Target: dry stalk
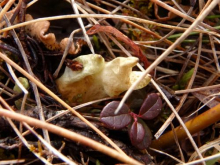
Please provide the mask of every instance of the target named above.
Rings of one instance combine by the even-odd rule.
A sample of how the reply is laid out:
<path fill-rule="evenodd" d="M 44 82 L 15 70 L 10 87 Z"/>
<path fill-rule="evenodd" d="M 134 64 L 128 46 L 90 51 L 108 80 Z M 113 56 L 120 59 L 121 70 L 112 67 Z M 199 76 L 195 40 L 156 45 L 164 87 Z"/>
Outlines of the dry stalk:
<path fill-rule="evenodd" d="M 128 157 L 121 149 L 104 134 L 92 124 L 86 119 L 72 108 L 55 94 L 47 88 L 40 82 L 34 78 L 34 77 L 29 74 L 23 69 L 11 60 L 6 56 L 4 54 L 0 53 L 0 57 L 3 59 L 12 66 L 26 77 L 33 83 L 37 85 L 37 86 L 43 90 L 48 94 L 62 105 L 67 109 L 72 112 L 72 113 L 78 117 L 94 130 L 96 132 L 104 139 L 115 148 L 118 152 L 127 157 Z"/>
<path fill-rule="evenodd" d="M 34 118 L 29 117 L 13 112 L 0 108 L 0 115 L 3 116 L 22 122 L 24 122 L 33 126 L 37 126 L 36 127 L 48 130 L 51 132 L 63 137 L 67 138 L 80 143 L 81 144 L 88 146 L 96 150 L 106 154 L 116 159 L 129 164 L 141 165 L 141 163 L 133 159 L 110 148 L 100 143 L 83 136 L 70 131 L 60 127 L 38 120 Z"/>
<path fill-rule="evenodd" d="M 93 53 L 91 54 L 95 54 L 94 49 L 90 40 L 86 32 L 85 27 L 84 25 L 81 17 L 78 17 L 77 19 L 83 33 L 87 43 L 89 47 L 91 52 Z M 75 14 L 79 14 L 79 12 L 75 2 L 75 0 L 71 0 L 71 2 L 73 9 L 75 13 Z"/>
<path fill-rule="evenodd" d="M 131 87 L 126 93 L 121 102 L 118 108 L 117 107 L 117 111 L 121 108 L 125 101 L 134 89 L 137 84 L 139 84 L 144 77 L 148 74 L 161 62 L 178 46 L 190 33 L 209 13 L 218 3 L 218 0 L 214 0 L 208 8 L 198 17 L 196 19 L 193 23 L 174 43 L 162 54 L 147 68 L 143 74 Z"/>
<path fill-rule="evenodd" d="M 172 50 L 176 48 L 176 46 L 180 44 L 190 33 L 193 30 L 210 12 L 219 2 L 219 0 L 214 0 L 204 11 L 204 12 L 199 15 L 193 23 L 172 45 L 157 59 L 147 68 L 143 74 L 129 89 L 125 94 L 118 107 L 115 113 L 118 113 L 122 106 L 125 102 L 128 97 L 129 97 L 131 93 L 134 89 L 141 81 L 144 77 L 148 74 L 161 62 L 172 52 Z M 179 116 L 177 112 L 174 110 L 173 112 L 177 118 L 187 135 L 195 149 L 201 159 L 203 159 L 201 154 L 198 149 L 190 133 L 186 128 L 182 120 Z M 159 92 L 162 93 L 164 92 Z"/>
<path fill-rule="evenodd" d="M 193 119 L 192 119 L 185 123 L 186 128 L 187 127 L 191 134 L 193 134 L 198 132 L 202 130 L 216 122 L 220 120 L 220 104 L 218 104 L 218 105 L 212 108 L 201 114 Z M 153 141 L 151 145 L 152 148 L 160 149 L 172 146 L 175 142 L 173 135 L 173 131 L 169 131 L 163 135 L 158 139 Z M 182 126 L 178 126 L 180 127 L 176 127 L 175 130 L 177 136 L 179 140 L 185 139 L 187 136 Z"/>
<path fill-rule="evenodd" d="M 111 45 L 108 40 L 106 36 L 104 34 L 98 33 L 99 36 L 101 41 L 104 43 L 110 54 L 113 58 L 117 58 L 116 57 L 112 51 L 111 46 Z M 77 3 L 77 8 L 84 14 L 88 14 L 88 12 L 86 12 L 83 8 L 82 10 L 81 4 Z M 95 23 L 93 24 L 97 24 L 100 23 L 93 18 L 90 18 L 91 21 L 89 21 Z M 94 12 L 87 8 L 86 8 L 89 12 L 94 14 Z M 87 26 L 91 27 L 90 25 Z"/>
<path fill-rule="evenodd" d="M 80 29 L 76 29 L 78 30 L 74 30 L 70 35 L 68 39 L 68 41 L 67 46 L 66 46 L 62 56 L 62 58 L 56 70 L 53 75 L 54 79 L 56 79 L 64 62 L 66 58 L 66 57 L 68 54 L 70 47 L 71 46 L 74 35 L 76 33 L 80 31 Z"/>
<path fill-rule="evenodd" d="M 59 152 L 52 146 L 39 135 L 26 123 L 22 122 L 20 122 L 20 125 L 23 125 L 38 138 L 48 149 L 50 151 L 60 158 L 61 159 L 66 163 L 73 165 L 75 165 L 75 163 L 70 160 L 66 157 L 60 152 Z M 0 97 L 0 100 L 4 106 L 8 108 L 9 111 L 13 112 L 13 111 L 9 105 Z M 21 129 L 19 133 L 20 135 L 21 136 L 17 135 L 20 137 L 22 136 L 23 140 L 19 138 L 22 142 L 24 142 L 26 141 L 23 136 Z M 11 122 L 10 121 L 12 127 L 15 131 L 16 133 L 16 129 L 17 129 L 15 125 Z M 30 145 L 26 145 L 30 150 Z M 35 154 L 33 150 L 32 153 L 34 153 Z M 10 119 L 7 120 L 11 121 Z M 19 148 L 21 146 L 20 144 Z M 27 143 L 23 143 L 25 144 Z"/>
<path fill-rule="evenodd" d="M 213 55 L 217 70 L 218 74 L 220 71 L 220 69 L 218 60 L 218 56 L 216 54 L 216 50 L 214 42 L 214 40 L 213 36 L 209 35 L 209 38 L 212 50 Z"/>
<path fill-rule="evenodd" d="M 21 133 L 17 128 L 13 122 L 10 118 L 6 118 L 8 122 L 11 126 L 19 138 L 26 147 L 31 150 L 30 146 L 24 137 L 23 137 Z M 35 152 L 32 152 L 36 157 L 46 164 L 53 165 L 49 162 L 43 157 L 39 154 Z M 13 111 L 4 100 L 0 95 L 0 102 L 11 111 L 5 110 L 8 112 L 14 113 Z"/>
<path fill-rule="evenodd" d="M 97 100 L 88 102 L 80 105 L 78 105 L 74 107 L 72 107 L 76 110 L 87 106 L 90 105 L 103 101 L 105 101 L 113 98 L 105 98 L 103 99 Z M 60 112 L 57 112 L 59 113 L 50 118 L 46 120 L 46 122 L 50 122 L 61 117 L 66 114 L 70 113 L 70 111 L 68 110 L 64 110 Z M 22 134 L 24 136 L 25 136 L 31 132 L 29 131 L 27 131 Z"/>
<path fill-rule="evenodd" d="M 44 146 L 46 146 L 48 150 L 58 157 L 66 163 L 72 165 L 76 165 L 76 163 L 75 163 L 69 159 L 65 156 L 59 151 L 52 146 L 46 141 L 33 129 L 26 123 L 22 122 L 27 129 L 33 133 L 31 134 L 34 134 L 41 142 Z"/>
<path fill-rule="evenodd" d="M 200 40 L 199 45 L 198 54 L 194 68 L 194 71 L 187 86 L 187 89 L 190 89 L 192 87 L 197 71 L 200 59 L 201 50 L 202 44 L 202 34 L 200 34 Z M 164 124 L 161 127 L 155 135 L 156 138 L 158 138 L 164 131 L 169 125 L 175 117 L 175 113 L 171 114 Z M 187 99 L 188 93 L 187 93 L 183 95 L 178 105 L 175 110 L 176 112 L 180 112 L 179 111 L 183 105 L 186 99 Z"/>
<path fill-rule="evenodd" d="M 191 89 L 187 89 L 175 91 L 175 94 L 179 94 L 190 93 L 201 91 L 206 90 L 215 89 L 220 87 L 220 84 L 215 85 L 209 86 L 208 86 L 196 88 Z"/>
<path fill-rule="evenodd" d="M 178 119 L 179 122 L 182 127 L 182 129 L 186 134 L 188 137 L 192 145 L 197 153 L 202 160 L 203 158 L 193 138 L 187 127 L 185 125 L 181 118 L 177 112 L 174 108 L 173 106 L 167 98 L 166 96 L 160 88 L 160 87 L 156 85 L 156 83 L 152 80 L 151 82 L 155 84 L 154 86 L 156 87 L 156 88 L 160 93 L 166 102 L 173 112 L 174 116 Z M 155 134 L 156 139 L 158 138 L 157 134 Z M 161 129 L 163 127 L 162 125 Z M 205 164 L 204 161 L 203 164 Z M 171 120 L 166 120 L 169 121 Z M 174 135 L 173 138 L 174 140 Z M 177 136 L 178 138 L 178 135 Z"/>
<path fill-rule="evenodd" d="M 184 164 L 184 162 L 167 153 L 160 150 L 156 150 L 158 149 L 152 148 L 150 147 L 149 149 L 155 152 L 160 154 L 165 155 L 178 162 L 182 164 Z"/>
<path fill-rule="evenodd" d="M 128 16 L 117 15 L 99 14 L 76 14 L 72 15 L 64 15 L 49 17 L 40 18 L 29 21 L 10 26 L 0 30 L 0 33 L 25 26 L 35 22 L 56 20 L 64 19 L 79 18 L 77 17 L 86 18 L 91 18 L 89 17 L 98 18 L 106 18 L 117 19 L 122 20 L 122 21 L 127 19 L 132 21 L 136 21 L 140 23 L 149 24 L 153 25 L 170 29 L 174 29 L 184 31 L 187 29 L 185 28 L 183 28 L 169 25 L 158 23 L 144 19 Z M 217 33 L 212 31 L 208 31 L 196 29 L 192 29 L 191 32 L 196 32 L 213 35 L 220 37 L 220 35 Z M 143 30 L 146 31 L 146 29 L 142 27 Z M 151 32 L 150 34 L 155 34 Z M 131 24 L 132 25 L 135 23 Z"/>
<path fill-rule="evenodd" d="M 31 68 L 30 64 L 27 58 L 26 54 L 20 41 L 17 35 L 14 30 L 14 28 L 11 32 L 12 35 L 16 43 L 21 54 L 24 61 L 26 67 L 28 71 L 31 76 L 35 76 L 34 75 Z M 44 115 L 40 99 L 39 93 L 37 87 L 34 83 L 31 83 L 34 93 L 35 98 L 36 100 L 37 106 L 39 110 L 39 116 L 41 120 L 45 121 Z M 50 142 L 50 138 L 48 132 L 49 131 L 43 130 L 42 129 L 44 136 L 44 137 L 49 144 Z M 7 26 L 11 26 L 11 24 L 7 17 L 4 14 L 4 19 L 7 25 Z"/>
<path fill-rule="evenodd" d="M 3 17 L 13 4 L 14 4 L 15 0 L 9 0 L 9 2 L 7 2 L 7 3 L 0 13 L 0 19 L 1 21 Z"/>
<path fill-rule="evenodd" d="M 18 159 L 16 160 L 8 160 L 0 161 L 0 165 L 13 164 L 17 164 L 26 162 L 25 161 L 25 159 Z"/>
<path fill-rule="evenodd" d="M 18 79 L 14 72 L 12 68 L 9 64 L 6 63 L 7 66 L 10 73 L 10 74 L 15 82 L 23 92 L 24 94 L 24 98 L 23 96 L 20 112 L 23 114 L 24 113 L 25 105 L 28 95 L 28 92 Z M 21 134 L 23 131 L 23 127 L 21 123 L 20 122 L 19 130 Z M 22 146 L 19 146 L 19 156 L 18 156 L 20 159 L 21 149 L 22 151 Z"/>
<path fill-rule="evenodd" d="M 187 19 L 189 21 L 194 22 L 195 20 L 195 19 L 184 13 L 183 13 L 176 9 L 172 7 L 161 1 L 157 0 L 151 0 L 151 2 L 153 2 L 170 11 L 183 18 Z M 202 22 L 200 22 L 201 25 L 210 30 L 214 31 L 217 30 L 212 27 Z M 203 13 L 205 9 L 201 12 L 202 13 Z"/>

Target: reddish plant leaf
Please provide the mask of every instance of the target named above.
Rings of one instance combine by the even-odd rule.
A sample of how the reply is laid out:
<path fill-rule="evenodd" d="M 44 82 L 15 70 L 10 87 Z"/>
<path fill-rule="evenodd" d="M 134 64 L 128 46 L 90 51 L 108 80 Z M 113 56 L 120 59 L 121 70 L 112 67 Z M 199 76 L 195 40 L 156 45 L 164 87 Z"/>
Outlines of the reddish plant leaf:
<path fill-rule="evenodd" d="M 123 42 L 130 47 L 134 54 L 134 56 L 138 57 L 143 64 L 144 64 L 145 68 L 147 68 L 150 64 L 146 57 L 147 56 L 144 56 L 140 48 L 131 40 L 125 35 L 115 28 L 111 26 L 102 26 L 98 24 L 95 25 L 88 30 L 87 33 L 88 35 L 92 35 L 96 33 L 101 32 L 109 33 L 115 36 L 118 40 Z"/>
<path fill-rule="evenodd" d="M 149 120 L 154 118 L 158 116 L 161 111 L 162 105 L 162 101 L 160 97 L 155 93 L 151 93 L 153 94 L 149 94 L 144 101 L 141 107 L 139 112 L 139 116 L 143 119 Z"/>
<path fill-rule="evenodd" d="M 121 110 L 120 110 L 118 114 L 114 114 L 115 110 L 118 106 L 120 102 L 118 101 L 113 101 L 109 103 L 103 108 L 103 109 L 100 115 L 100 119 L 108 128 L 116 130 L 121 129 L 125 127 L 129 124 L 130 124 L 131 120 L 132 119 L 130 114 L 129 113 L 129 107 L 125 104 L 123 105 Z"/>
<path fill-rule="evenodd" d="M 134 122 L 133 123 L 129 130 L 129 135 L 132 145 L 136 146 L 137 145 L 141 142 L 142 142 L 145 135 L 145 131 L 143 125 L 140 123 L 136 121 Z"/>
<path fill-rule="evenodd" d="M 139 149 L 144 149 L 148 148 L 152 141 L 152 134 L 150 130 L 146 124 L 142 121 L 139 119 L 140 124 L 141 123 L 144 128 L 145 132 L 143 140 L 139 143 L 135 145 L 134 146 Z"/>

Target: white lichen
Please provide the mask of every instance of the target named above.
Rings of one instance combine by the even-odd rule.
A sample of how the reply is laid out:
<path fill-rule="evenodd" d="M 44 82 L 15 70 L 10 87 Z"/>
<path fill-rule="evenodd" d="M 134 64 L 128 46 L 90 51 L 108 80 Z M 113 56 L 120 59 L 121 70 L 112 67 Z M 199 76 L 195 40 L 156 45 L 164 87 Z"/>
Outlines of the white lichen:
<path fill-rule="evenodd" d="M 74 71 L 67 67 L 66 67 L 64 72 L 62 76 L 56 81 L 58 89 L 62 96 L 65 100 L 71 103 L 76 102 L 80 103 L 102 98 L 109 96 L 112 97 L 117 96 L 128 89 L 138 78 L 142 73 L 138 71 L 132 71 L 132 68 L 137 64 L 138 60 L 136 57 L 118 57 L 109 62 L 105 62 L 103 57 L 100 55 L 95 55 L 91 54 L 89 55 L 84 55 L 80 56 L 73 61 L 77 61 L 83 65 L 83 69 L 79 71 Z M 139 84 L 136 89 L 144 88 L 150 81 L 150 77 L 145 77 Z"/>

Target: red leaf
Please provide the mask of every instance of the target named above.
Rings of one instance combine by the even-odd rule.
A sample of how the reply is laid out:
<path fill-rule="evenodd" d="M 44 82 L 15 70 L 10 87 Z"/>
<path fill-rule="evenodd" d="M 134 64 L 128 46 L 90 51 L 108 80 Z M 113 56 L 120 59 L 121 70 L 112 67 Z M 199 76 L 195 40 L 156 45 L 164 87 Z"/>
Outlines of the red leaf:
<path fill-rule="evenodd" d="M 129 131 L 129 135 L 132 145 L 137 148 L 143 150 L 141 149 L 145 149 L 151 144 L 152 140 L 152 135 L 150 130 L 146 124 L 140 119 L 138 119 L 138 122 L 134 122 L 130 128 Z"/>
<path fill-rule="evenodd" d="M 143 125 L 135 121 L 134 123 L 133 121 L 133 123 L 129 130 L 129 135 L 132 145 L 134 145 L 134 146 L 143 141 L 144 135 L 145 135 L 145 131 Z"/>
<path fill-rule="evenodd" d="M 146 149 L 151 144 L 152 140 L 152 135 L 150 130 L 146 124 L 145 125 L 143 121 L 141 124 L 143 125 L 145 131 L 145 135 L 144 136 L 143 141 L 142 141 L 136 145 L 134 146 L 137 147 L 139 149 Z"/>
<path fill-rule="evenodd" d="M 108 128 L 116 130 L 121 129 L 127 126 L 131 121 L 131 115 L 129 113 L 129 107 L 125 104 L 123 105 L 121 110 L 120 110 L 118 114 L 114 114 L 115 110 L 118 106 L 120 102 L 118 101 L 113 101 L 109 103 L 108 103 L 103 109 L 100 115 L 100 119 Z"/>
<path fill-rule="evenodd" d="M 123 42 L 130 47 L 134 54 L 134 56 L 138 57 L 143 64 L 144 64 L 145 68 L 147 68 L 150 64 L 146 57 L 143 54 L 140 48 L 131 40 L 125 35 L 115 28 L 111 26 L 102 26 L 98 24 L 95 25 L 88 30 L 87 33 L 88 35 L 92 35 L 96 33 L 101 32 L 109 33 L 115 36 L 118 40 Z"/>
<path fill-rule="evenodd" d="M 162 101 L 160 97 L 155 93 L 151 93 L 153 94 L 149 94 L 144 101 L 141 107 L 139 112 L 139 116 L 143 119 L 149 120 L 154 118 L 158 116 L 161 111 L 162 105 Z"/>

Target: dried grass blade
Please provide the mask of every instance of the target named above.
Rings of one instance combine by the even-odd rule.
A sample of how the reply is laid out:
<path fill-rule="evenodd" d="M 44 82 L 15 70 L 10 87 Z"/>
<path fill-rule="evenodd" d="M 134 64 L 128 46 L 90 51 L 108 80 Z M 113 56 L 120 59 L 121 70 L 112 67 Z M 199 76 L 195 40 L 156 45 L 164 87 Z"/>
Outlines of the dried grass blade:
<path fill-rule="evenodd" d="M 100 143 L 83 136 L 70 131 L 60 127 L 41 121 L 38 120 L 33 118 L 22 115 L 14 112 L 10 112 L 7 110 L 0 108 L 0 115 L 3 116 L 22 122 L 24 122 L 37 127 L 49 130 L 49 131 L 54 133 L 60 136 L 62 136 L 85 145 L 90 146 L 90 147 L 108 155 L 114 158 L 129 164 L 141 165 L 141 163 L 110 148 Z"/>
<path fill-rule="evenodd" d="M 29 79 L 32 83 L 37 85 L 37 86 L 43 90 L 57 101 L 61 104 L 67 109 L 77 116 L 78 117 L 94 130 L 96 132 L 104 139 L 110 144 L 120 153 L 125 156 L 127 156 L 121 149 L 104 134 L 92 124 L 80 114 L 77 112 L 61 99 L 55 94 L 47 88 L 40 82 L 37 80 L 23 69 L 11 60 L 5 55 L 0 52 L 0 57 L 3 59 L 17 70 Z"/>
<path fill-rule="evenodd" d="M 86 33 L 85 26 L 84 25 L 81 17 L 78 17 L 77 19 L 81 28 L 85 38 L 86 38 L 87 43 L 93 55 L 94 53 L 95 55 L 94 49 L 90 40 L 87 34 Z M 76 5 L 75 0 L 71 0 L 73 9 L 74 9 L 75 14 L 79 14 L 79 12 Z"/>

